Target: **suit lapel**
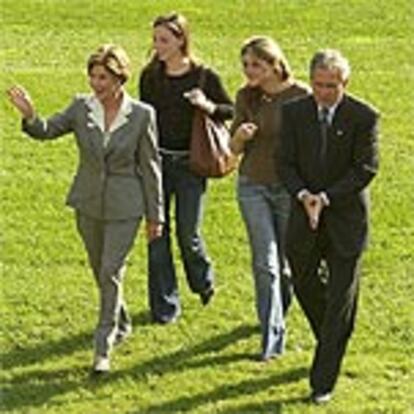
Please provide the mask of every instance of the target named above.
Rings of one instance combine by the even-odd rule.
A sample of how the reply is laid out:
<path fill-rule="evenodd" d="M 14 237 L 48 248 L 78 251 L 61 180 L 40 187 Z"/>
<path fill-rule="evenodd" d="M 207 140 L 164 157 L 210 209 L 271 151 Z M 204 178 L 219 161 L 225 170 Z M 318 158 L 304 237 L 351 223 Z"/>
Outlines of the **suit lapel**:
<path fill-rule="evenodd" d="M 343 120 L 347 118 L 348 111 L 347 110 L 348 105 L 347 104 L 347 99 L 345 95 L 338 105 L 336 109 L 332 120 L 332 124 L 334 127 L 338 127 L 342 125 L 343 125 Z"/>
<path fill-rule="evenodd" d="M 333 118 L 332 123 L 330 130 L 329 140 L 332 146 L 332 141 L 347 139 L 346 137 L 348 136 L 347 131 L 350 127 L 352 118 L 349 109 L 348 100 L 346 96 L 344 97 L 337 107 Z"/>
<path fill-rule="evenodd" d="M 95 114 L 98 109 L 94 108 L 95 103 L 92 97 L 88 97 L 85 103 L 86 111 L 86 117 L 88 133 L 86 134 L 86 138 L 89 144 L 92 153 L 96 155 L 99 160 L 103 160 L 103 155 L 104 151 L 103 144 L 103 126 L 98 118 Z"/>
<path fill-rule="evenodd" d="M 107 156 L 119 145 L 122 140 L 127 139 L 128 134 L 124 131 L 130 127 L 129 121 L 130 115 L 126 115 L 128 116 L 123 117 L 122 122 L 117 123 L 116 128 L 111 128 L 111 132 L 109 141 L 107 145 L 104 149 L 105 156 Z"/>
<path fill-rule="evenodd" d="M 123 130 L 129 126 L 130 117 L 132 116 L 132 101 L 128 94 L 124 91 L 124 96 L 120 107 L 117 115 L 109 129 L 110 135 L 110 139 L 104 151 L 105 155 L 106 156 L 114 150 L 119 141 L 126 138 L 128 134 L 120 133 Z"/>
<path fill-rule="evenodd" d="M 318 118 L 318 114 L 316 102 L 314 101 L 313 97 L 309 97 L 308 104 L 306 111 L 305 119 L 308 119 L 307 124 L 307 128 L 306 135 L 308 138 L 308 144 L 307 146 L 309 151 L 312 155 L 312 159 L 317 162 L 320 152 L 321 148 L 321 133 L 320 124 Z"/>

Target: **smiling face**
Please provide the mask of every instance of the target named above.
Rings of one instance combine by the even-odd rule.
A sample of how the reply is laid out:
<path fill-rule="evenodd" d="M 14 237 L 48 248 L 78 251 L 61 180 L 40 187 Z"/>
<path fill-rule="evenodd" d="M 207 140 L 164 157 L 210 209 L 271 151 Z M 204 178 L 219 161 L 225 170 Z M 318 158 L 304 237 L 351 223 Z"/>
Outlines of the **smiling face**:
<path fill-rule="evenodd" d="M 316 68 L 313 72 L 311 79 L 311 84 L 313 91 L 314 97 L 318 105 L 325 107 L 331 107 L 341 100 L 345 91 L 347 81 L 343 80 L 338 69 L 332 68 L 333 69 L 323 68 Z"/>
<path fill-rule="evenodd" d="M 106 101 L 115 97 L 119 93 L 122 86 L 121 80 L 115 75 L 106 69 L 103 65 L 96 64 L 89 70 L 89 84 L 95 95 L 102 103 Z"/>
<path fill-rule="evenodd" d="M 274 67 L 269 63 L 266 60 L 260 59 L 251 52 L 246 52 L 242 57 L 242 61 L 243 71 L 247 81 L 248 85 L 252 87 L 260 87 L 267 83 L 271 78 L 275 76 Z"/>
<path fill-rule="evenodd" d="M 178 56 L 182 56 L 183 54 L 182 50 L 184 43 L 184 39 L 180 37 L 175 34 L 167 27 L 163 25 L 159 25 L 154 28 L 153 35 L 153 47 L 156 54 L 159 60 L 163 62 L 166 62 L 171 60 Z"/>

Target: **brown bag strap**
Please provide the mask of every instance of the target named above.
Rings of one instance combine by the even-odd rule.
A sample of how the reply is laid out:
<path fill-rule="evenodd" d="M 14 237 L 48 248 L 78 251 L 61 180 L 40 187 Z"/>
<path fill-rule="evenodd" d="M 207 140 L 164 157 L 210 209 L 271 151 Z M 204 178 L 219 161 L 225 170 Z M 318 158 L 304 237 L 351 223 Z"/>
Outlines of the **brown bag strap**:
<path fill-rule="evenodd" d="M 203 90 L 204 86 L 205 88 L 207 77 L 207 71 L 205 67 L 206 66 L 201 65 L 200 68 L 200 75 L 198 83 L 198 87 Z"/>

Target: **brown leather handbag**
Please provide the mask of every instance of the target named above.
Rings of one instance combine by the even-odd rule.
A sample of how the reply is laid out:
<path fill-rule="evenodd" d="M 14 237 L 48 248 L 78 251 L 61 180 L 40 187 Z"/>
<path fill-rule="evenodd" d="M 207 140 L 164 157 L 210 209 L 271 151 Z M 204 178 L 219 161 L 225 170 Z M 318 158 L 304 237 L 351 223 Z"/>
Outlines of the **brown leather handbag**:
<path fill-rule="evenodd" d="M 230 133 L 224 122 L 212 119 L 208 114 L 197 108 L 195 108 L 192 127 L 189 162 L 190 169 L 196 174 L 203 177 L 214 178 L 222 177 L 228 174 L 236 168 L 237 158 L 230 150 Z M 205 71 L 202 67 L 199 87 L 204 83 Z"/>

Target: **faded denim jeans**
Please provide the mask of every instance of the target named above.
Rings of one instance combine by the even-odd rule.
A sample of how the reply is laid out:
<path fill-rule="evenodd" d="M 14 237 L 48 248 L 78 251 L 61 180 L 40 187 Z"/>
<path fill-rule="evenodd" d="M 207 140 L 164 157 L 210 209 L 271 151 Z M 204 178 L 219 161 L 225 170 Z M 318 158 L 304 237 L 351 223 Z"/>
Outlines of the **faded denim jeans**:
<path fill-rule="evenodd" d="M 237 186 L 237 194 L 240 210 L 247 229 L 252 257 L 252 265 L 255 289 L 256 308 L 262 334 L 262 353 L 261 358 L 265 360 L 283 353 L 285 341 L 285 329 L 284 316 L 290 304 L 292 293 L 288 267 L 285 255 L 285 237 L 290 206 L 290 197 L 284 186 L 280 184 L 266 185 L 261 185 L 251 182 L 246 176 L 239 176 Z"/>

